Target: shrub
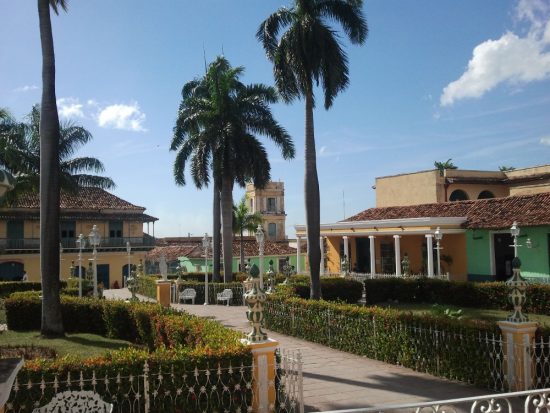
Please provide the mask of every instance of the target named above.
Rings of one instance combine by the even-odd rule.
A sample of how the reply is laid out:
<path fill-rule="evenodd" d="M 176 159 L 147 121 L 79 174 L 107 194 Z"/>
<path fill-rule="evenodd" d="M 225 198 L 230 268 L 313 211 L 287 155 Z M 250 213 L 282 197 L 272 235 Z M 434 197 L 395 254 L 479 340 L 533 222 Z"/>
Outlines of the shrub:
<path fill-rule="evenodd" d="M 392 300 L 397 300 L 401 302 L 422 303 L 437 303 L 443 305 L 451 305 L 465 307 L 478 307 L 508 310 L 512 308 L 508 298 L 509 288 L 503 282 L 494 282 L 482 283 L 447 281 L 423 278 L 419 279 L 409 279 L 392 278 L 388 279 L 365 280 L 366 304 L 371 305 Z M 533 284 L 527 287 L 527 301 L 523 308 L 525 312 L 537 314 L 550 314 L 550 286 Z"/>
<path fill-rule="evenodd" d="M 321 289 L 323 299 L 329 301 L 343 301 L 352 304 L 357 303 L 362 296 L 362 290 L 363 288 L 361 282 L 337 277 L 321 277 Z M 310 282 L 308 277 L 300 276 L 295 276 L 290 284 L 294 289 L 297 295 L 302 298 L 309 298 L 310 294 Z"/>
<path fill-rule="evenodd" d="M 0 282 L 0 298 L 6 297 L 13 293 L 17 292 L 34 291 L 41 291 L 41 282 L 25 282 L 21 281 L 13 282 L 9 282 Z M 65 281 L 61 281 L 61 288 L 67 287 L 67 283 Z"/>
<path fill-rule="evenodd" d="M 367 308 L 354 305 L 331 303 L 323 300 L 319 301 L 270 296 L 265 307 L 266 328 L 345 351 L 390 363 L 400 365 L 440 376 L 486 386 L 491 385 L 490 349 L 484 337 L 491 337 L 498 332 L 497 326 L 493 323 L 424 315 L 416 316 L 409 312 L 373 307 Z"/>

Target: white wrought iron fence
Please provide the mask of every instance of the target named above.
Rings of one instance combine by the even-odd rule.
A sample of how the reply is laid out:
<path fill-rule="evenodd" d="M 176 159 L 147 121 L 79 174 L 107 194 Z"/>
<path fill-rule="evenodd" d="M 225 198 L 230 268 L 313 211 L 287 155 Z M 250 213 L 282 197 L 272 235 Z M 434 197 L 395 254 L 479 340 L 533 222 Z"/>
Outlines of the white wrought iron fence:
<path fill-rule="evenodd" d="M 375 407 L 342 410 L 326 411 L 323 413 L 383 413 L 387 412 L 444 413 L 457 413 L 461 412 L 482 413 L 517 413 L 522 411 L 525 413 L 540 413 L 550 411 L 550 388 L 545 389 L 496 394 L 466 398 L 442 400 L 420 403 L 384 405 Z"/>
<path fill-rule="evenodd" d="M 51 380 L 40 379 L 36 381 L 17 377 L 5 409 L 5 413 L 26 413 L 48 404 L 56 394 L 66 391 L 91 391 L 98 394 L 101 399 L 114 405 L 114 412 L 123 413 L 182 412 L 251 412 L 261 395 L 254 391 L 254 366 L 233 366 L 208 369 L 185 369 L 184 366 L 168 365 L 152 367 L 146 362 L 136 374 L 82 372 L 57 375 Z M 276 356 L 275 379 L 268 382 L 265 391 L 276 395 L 275 403 L 270 406 L 270 412 L 293 413 L 304 413 L 303 393 L 302 362 L 300 351 L 282 351 Z"/>

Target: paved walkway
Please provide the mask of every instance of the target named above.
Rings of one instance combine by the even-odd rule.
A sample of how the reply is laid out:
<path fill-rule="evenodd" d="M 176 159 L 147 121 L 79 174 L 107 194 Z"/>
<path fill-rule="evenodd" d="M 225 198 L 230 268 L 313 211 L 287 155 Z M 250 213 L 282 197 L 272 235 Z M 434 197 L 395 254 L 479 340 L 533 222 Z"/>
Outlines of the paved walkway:
<path fill-rule="evenodd" d="M 304 397 L 306 408 L 308 412 L 378 406 L 386 404 L 396 404 L 469 397 L 491 393 L 471 386 L 438 378 L 408 369 L 340 351 L 289 336 L 273 332 L 268 332 L 270 337 L 277 340 L 284 349 L 301 349 L 303 357 Z M 192 305 L 172 305 L 177 308 L 199 316 L 216 319 L 227 327 L 242 331 L 249 331 L 248 322 L 245 315 L 246 307 L 229 307 L 221 305 Z M 127 290 L 105 290 L 105 296 L 113 298 L 129 297 Z"/>

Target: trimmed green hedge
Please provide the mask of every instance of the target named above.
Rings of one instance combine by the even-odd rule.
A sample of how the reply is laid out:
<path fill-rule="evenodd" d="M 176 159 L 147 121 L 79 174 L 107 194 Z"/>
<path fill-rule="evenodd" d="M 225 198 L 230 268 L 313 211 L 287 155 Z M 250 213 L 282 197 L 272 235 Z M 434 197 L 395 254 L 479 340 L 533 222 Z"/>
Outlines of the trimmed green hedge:
<path fill-rule="evenodd" d="M 184 379 L 181 372 L 187 372 L 188 377 L 193 377 L 193 368 L 209 369 L 214 377 L 218 367 L 252 365 L 251 351 L 240 342 L 241 334 L 226 328 L 216 322 L 148 303 L 133 303 L 61 296 L 61 302 L 64 326 L 67 332 L 87 332 L 131 341 L 141 348 L 131 348 L 112 352 L 100 357 L 83 360 L 72 357 L 66 357 L 53 360 L 29 360 L 18 375 L 20 383 L 39 383 L 41 379 L 51 383 L 55 378 L 65 380 L 68 374 L 77 379 L 82 371 L 86 380 L 94 376 L 99 378 L 108 376 L 114 379 L 119 372 L 122 377 L 131 375 L 135 377 L 143 373 L 143 365 L 147 360 L 152 375 L 162 371 L 166 378 L 173 378 L 159 383 L 151 376 L 151 391 L 170 391 L 174 394 Z M 8 328 L 12 330 L 34 330 L 40 327 L 41 301 L 36 293 L 17 293 L 5 299 Z M 30 412 L 35 406 L 29 401 L 38 401 L 42 406 L 54 396 L 51 389 L 41 396 L 41 388 L 37 385 L 29 389 L 24 385 L 17 394 L 12 394 L 10 402 L 14 404 L 15 411 Z M 205 407 L 195 400 L 184 397 L 177 407 L 190 412 L 203 411 Z M 122 403 L 126 394 L 130 389 L 128 382 L 123 381 L 114 394 L 110 393 L 111 401 Z M 231 397 L 235 397 L 237 407 L 251 396 L 251 390 L 243 387 L 241 391 L 232 390 Z M 239 382 L 241 373 L 236 368 L 232 374 L 224 370 L 224 380 L 228 383 Z M 151 412 L 164 412 L 167 408 L 152 397 Z M 211 398 L 209 407 L 222 411 L 222 406 L 217 406 L 218 401 Z M 250 369 L 242 373 L 250 380 Z M 172 370 L 178 372 L 177 377 L 171 375 Z M 96 390 L 101 393 L 103 383 Z"/>
<path fill-rule="evenodd" d="M 17 281 L 13 282 L 9 281 L 7 282 L 0 282 L 0 298 L 6 297 L 13 293 L 19 292 L 32 291 L 41 291 L 41 282 L 29 282 Z M 67 288 L 67 282 L 61 280 L 61 288 Z"/>
<path fill-rule="evenodd" d="M 487 387 L 493 387 L 489 354 L 490 346 L 486 340 L 499 332 L 495 324 L 484 322 L 458 320 L 425 316 L 416 316 L 411 313 L 373 307 L 367 308 L 351 305 L 284 297 L 276 295 L 269 297 L 265 307 L 265 322 L 268 329 L 293 336 L 341 350 L 389 363 L 396 364 L 442 377 L 459 380 Z"/>
<path fill-rule="evenodd" d="M 363 287 L 361 282 L 356 281 L 339 277 L 321 277 L 321 294 L 324 300 L 329 301 L 342 301 L 351 304 L 355 304 L 361 299 Z M 294 289 L 295 293 L 300 297 L 306 299 L 310 297 L 310 281 L 308 276 L 296 276 L 291 278 L 290 284 Z"/>
<path fill-rule="evenodd" d="M 512 308 L 508 298 L 509 288 L 502 282 L 490 282 L 484 283 L 447 281 L 423 278 L 417 279 L 410 279 L 393 278 L 387 279 L 365 280 L 366 304 L 371 305 L 392 300 L 397 300 L 401 302 L 422 303 L 437 303 L 443 305 L 452 305 L 466 307 L 478 307 L 508 310 Z M 550 314 L 550 285 L 543 285 L 533 284 L 527 286 L 527 301 L 523 311 L 528 313 L 539 314 Z"/>

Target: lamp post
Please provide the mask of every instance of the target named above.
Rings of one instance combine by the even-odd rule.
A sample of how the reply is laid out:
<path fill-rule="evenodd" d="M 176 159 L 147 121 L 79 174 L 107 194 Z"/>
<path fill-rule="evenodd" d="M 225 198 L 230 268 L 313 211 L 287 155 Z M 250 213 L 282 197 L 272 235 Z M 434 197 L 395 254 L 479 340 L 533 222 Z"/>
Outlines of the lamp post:
<path fill-rule="evenodd" d="M 269 287 L 268 288 L 266 292 L 266 294 L 270 294 L 274 292 L 274 282 L 273 278 L 274 274 L 273 264 L 273 260 L 270 260 L 269 263 L 269 268 L 266 274 L 268 278 Z"/>
<path fill-rule="evenodd" d="M 513 237 L 513 244 L 510 246 L 514 248 L 514 258 L 519 256 L 518 255 L 518 247 L 521 246 L 517 244 L 517 239 L 520 233 L 520 229 L 516 221 L 514 221 L 511 228 L 510 229 L 511 236 Z"/>
<path fill-rule="evenodd" d="M 79 269 L 78 267 L 79 285 L 79 297 L 82 297 L 82 249 L 85 248 L 86 242 L 86 240 L 83 234 L 79 234 L 79 236 L 76 242 L 78 245 L 79 250 L 78 257 Z"/>
<path fill-rule="evenodd" d="M 289 261 L 289 257 L 286 257 L 285 262 L 284 266 L 283 264 L 282 272 L 285 277 L 285 282 L 284 280 L 283 284 L 288 284 L 290 281 L 290 275 L 291 277 L 293 271 Z"/>
<path fill-rule="evenodd" d="M 210 241 L 206 232 L 202 240 L 202 245 L 204 249 L 205 257 L 205 294 L 204 305 L 208 305 L 208 299 L 209 301 L 208 292 L 208 250 L 210 246 Z"/>
<path fill-rule="evenodd" d="M 61 262 L 63 261 L 62 257 L 63 251 L 63 247 L 61 241 L 59 244 L 59 259 L 60 263 L 59 274 L 59 280 L 63 279 L 62 278 Z"/>
<path fill-rule="evenodd" d="M 440 241 L 441 241 L 443 237 L 443 233 L 441 232 L 440 227 L 437 227 L 434 235 L 436 240 L 437 261 L 437 272 L 438 276 L 441 276 L 441 267 L 440 250 L 442 249 L 440 246 Z"/>
<path fill-rule="evenodd" d="M 88 237 L 90 245 L 93 247 L 93 291 L 94 297 L 98 297 L 97 269 L 97 248 L 100 243 L 101 237 L 97 228 L 97 225 L 93 225 L 92 229 Z"/>
<path fill-rule="evenodd" d="M 259 260 L 260 282 L 260 289 L 264 289 L 263 277 L 264 269 L 263 254 L 264 256 L 264 245 L 265 235 L 262 227 L 259 223 L 255 234 L 257 243 L 258 243 L 259 249 Z"/>
<path fill-rule="evenodd" d="M 126 244 L 126 248 L 128 259 L 127 280 L 131 278 L 131 245 L 129 241 L 127 241 Z"/>

